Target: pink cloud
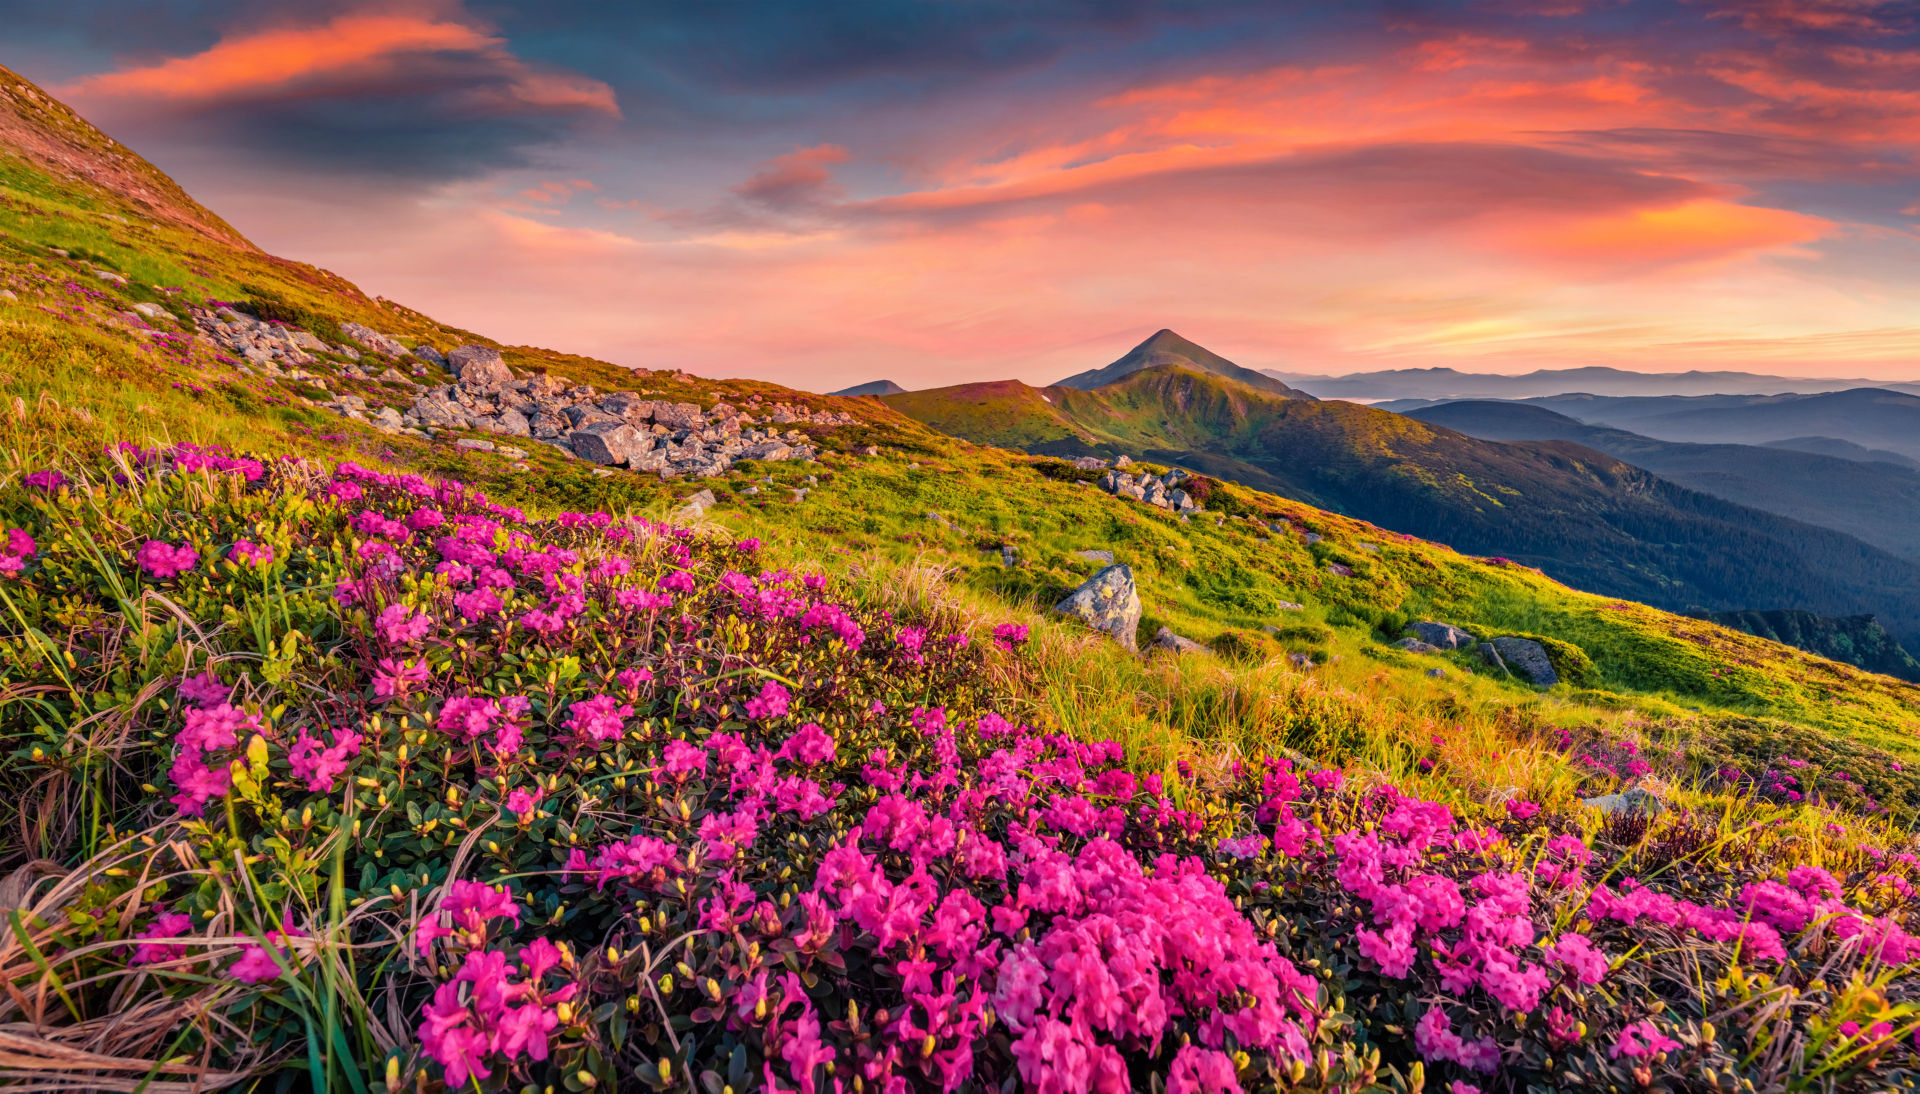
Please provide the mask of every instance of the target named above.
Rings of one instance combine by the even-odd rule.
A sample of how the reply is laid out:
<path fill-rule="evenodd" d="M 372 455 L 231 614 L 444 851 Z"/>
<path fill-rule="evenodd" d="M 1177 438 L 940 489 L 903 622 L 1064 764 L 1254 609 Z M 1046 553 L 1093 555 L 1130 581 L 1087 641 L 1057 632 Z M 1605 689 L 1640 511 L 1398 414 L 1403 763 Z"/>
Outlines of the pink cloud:
<path fill-rule="evenodd" d="M 325 23 L 280 27 L 227 35 L 201 53 L 82 78 L 62 90 L 78 99 L 101 98 L 168 101 L 184 105 L 229 102 L 284 94 L 317 81 L 343 81 L 382 76 L 396 71 L 409 58 L 427 54 L 460 54 L 480 64 L 498 79 L 492 86 L 472 91 L 470 106 L 496 112 L 543 111 L 580 111 L 618 117 L 620 112 L 613 90 L 607 84 L 573 74 L 539 69 L 509 52 L 504 40 L 463 19 L 432 15 L 367 11 L 340 15 Z"/>

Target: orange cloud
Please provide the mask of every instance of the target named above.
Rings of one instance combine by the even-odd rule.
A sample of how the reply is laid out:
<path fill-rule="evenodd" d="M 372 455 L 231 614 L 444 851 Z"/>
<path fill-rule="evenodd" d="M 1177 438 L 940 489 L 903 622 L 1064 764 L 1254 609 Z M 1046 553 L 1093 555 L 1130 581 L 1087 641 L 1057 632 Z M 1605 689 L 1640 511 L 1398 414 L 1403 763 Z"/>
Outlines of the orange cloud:
<path fill-rule="evenodd" d="M 1714 261 L 1813 243 L 1836 227 L 1824 218 L 1784 210 L 1750 206 L 1717 199 L 1703 199 L 1665 208 L 1645 208 L 1533 228 L 1509 236 L 1511 246 L 1554 259 L 1627 266 L 1672 265 Z"/>
<path fill-rule="evenodd" d="M 384 71 L 403 57 L 431 53 L 468 54 L 488 63 L 503 79 L 501 87 L 480 94 L 495 97 L 497 106 L 584 110 L 618 116 L 619 109 L 612 89 L 604 83 L 571 74 L 540 71 L 508 52 L 504 40 L 460 21 L 409 14 L 349 13 L 323 25 L 278 28 L 225 37 L 204 52 L 143 67 L 86 77 L 63 90 L 75 96 L 150 99 L 192 102 L 229 100 L 276 94 L 314 79 Z"/>

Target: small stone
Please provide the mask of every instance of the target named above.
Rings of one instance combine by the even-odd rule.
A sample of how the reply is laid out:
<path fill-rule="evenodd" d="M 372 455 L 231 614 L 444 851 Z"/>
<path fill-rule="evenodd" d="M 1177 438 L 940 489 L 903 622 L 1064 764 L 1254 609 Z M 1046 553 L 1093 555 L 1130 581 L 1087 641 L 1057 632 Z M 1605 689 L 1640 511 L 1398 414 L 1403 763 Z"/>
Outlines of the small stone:
<path fill-rule="evenodd" d="M 1338 576 L 1349 577 L 1353 576 L 1354 571 L 1349 567 L 1343 564 L 1335 562 L 1327 562 L 1325 568 L 1328 572 Z"/>
<path fill-rule="evenodd" d="M 675 520 L 686 521 L 697 520 L 704 516 L 707 509 L 716 504 L 716 498 L 710 489 L 702 489 L 690 498 L 686 502 L 675 514 Z"/>
<path fill-rule="evenodd" d="M 1662 799 L 1652 792 L 1640 787 L 1633 787 L 1621 792 L 1583 800 L 1582 804 L 1596 808 L 1609 815 L 1635 814 L 1658 815 L 1666 811 L 1668 806 Z"/>
<path fill-rule="evenodd" d="M 467 438 L 460 438 L 453 442 L 454 446 L 475 451 L 491 452 L 495 450 L 494 442 L 479 439 Z"/>
<path fill-rule="evenodd" d="M 1150 644 L 1151 649 L 1179 654 L 1209 652 L 1208 647 L 1174 633 L 1167 626 L 1161 626 Z"/>
<path fill-rule="evenodd" d="M 1278 603 L 1278 609 L 1285 611 L 1299 611 L 1304 610 L 1304 605 L 1289 601 L 1283 600 Z"/>
<path fill-rule="evenodd" d="M 1114 561 L 1114 554 L 1111 550 L 1098 549 L 1074 551 L 1077 557 L 1089 561 L 1110 564 Z"/>
<path fill-rule="evenodd" d="M 1414 637 L 1406 637 L 1392 644 L 1397 648 L 1413 653 L 1426 654 L 1441 652 L 1441 648 Z"/>

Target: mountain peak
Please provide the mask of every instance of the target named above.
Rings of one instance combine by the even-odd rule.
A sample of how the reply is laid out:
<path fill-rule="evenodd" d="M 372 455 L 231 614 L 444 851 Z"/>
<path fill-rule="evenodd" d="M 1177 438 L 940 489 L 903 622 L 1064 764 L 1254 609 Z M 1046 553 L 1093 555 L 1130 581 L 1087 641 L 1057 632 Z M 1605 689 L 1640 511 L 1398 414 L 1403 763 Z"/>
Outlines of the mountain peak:
<path fill-rule="evenodd" d="M 1241 366 L 1167 328 L 1163 327 L 1106 367 L 1077 374 L 1059 381 L 1057 386 L 1089 390 L 1110 384 L 1144 370 L 1172 366 L 1187 368 L 1228 378 L 1268 392 L 1294 398 L 1313 398 L 1267 375 Z"/>

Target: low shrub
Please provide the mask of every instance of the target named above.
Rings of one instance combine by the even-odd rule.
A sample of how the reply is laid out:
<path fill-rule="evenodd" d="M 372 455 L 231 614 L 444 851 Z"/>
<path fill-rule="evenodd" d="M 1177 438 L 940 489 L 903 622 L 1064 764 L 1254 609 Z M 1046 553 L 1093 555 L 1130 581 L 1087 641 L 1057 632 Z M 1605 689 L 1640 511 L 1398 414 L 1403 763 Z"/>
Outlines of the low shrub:
<path fill-rule="evenodd" d="M 0 707 L 5 785 L 23 831 L 12 930 L 0 938 L 10 1053 L 81 1084 L 131 1060 L 158 1080 L 212 1088 L 291 1068 L 317 1088 L 538 1089 L 1195 1091 L 1408 1088 L 1416 1065 L 1446 1089 L 1884 1089 L 1916 1076 L 1912 855 L 1870 845 L 1810 867 L 1778 831 L 1728 838 L 1682 814 L 1585 833 L 1575 820 L 1521 801 L 1464 811 L 1280 758 L 1203 758 L 1170 777 L 1133 771 L 1117 744 L 1074 740 L 1011 718 L 999 681 L 1028 631 L 1005 624 L 980 637 L 836 599 L 820 577 L 759 568 L 755 541 L 728 543 L 604 513 L 530 517 L 458 484 L 183 447 L 119 451 L 112 467 L 49 469 L 0 494 L 0 586 L 11 623 L 0 666 L 22 700 Z"/>

